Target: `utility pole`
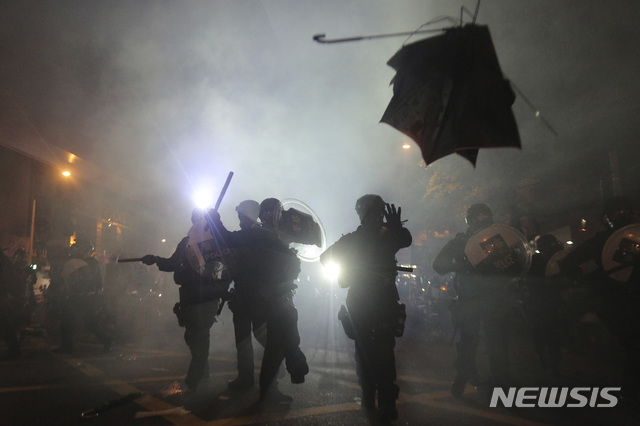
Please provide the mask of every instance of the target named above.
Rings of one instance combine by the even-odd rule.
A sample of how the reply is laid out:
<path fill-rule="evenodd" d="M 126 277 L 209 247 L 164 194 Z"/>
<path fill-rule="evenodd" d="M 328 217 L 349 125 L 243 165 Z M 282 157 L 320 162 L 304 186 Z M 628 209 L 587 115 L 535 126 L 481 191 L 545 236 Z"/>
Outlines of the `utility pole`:
<path fill-rule="evenodd" d="M 36 205 L 36 201 L 35 197 L 32 201 L 32 206 L 30 230 L 30 238 L 28 254 L 28 261 L 30 265 L 31 265 L 34 254 L 34 239 L 35 223 Z"/>

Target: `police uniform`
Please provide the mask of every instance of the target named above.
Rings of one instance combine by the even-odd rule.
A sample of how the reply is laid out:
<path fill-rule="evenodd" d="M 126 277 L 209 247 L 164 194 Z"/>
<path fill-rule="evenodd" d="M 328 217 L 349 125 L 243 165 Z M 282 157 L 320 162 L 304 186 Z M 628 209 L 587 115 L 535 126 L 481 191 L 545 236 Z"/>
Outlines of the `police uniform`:
<path fill-rule="evenodd" d="M 259 381 L 261 400 L 290 401 L 290 397 L 281 394 L 277 389 L 276 377 L 283 360 L 290 375 L 292 383 L 304 383 L 304 377 L 309 371 L 305 356 L 299 347 L 300 341 L 297 325 L 298 313 L 293 301 L 293 290 L 297 287 L 294 282 L 300 270 L 300 261 L 292 250 L 270 230 L 258 227 L 232 232 L 225 229 L 218 216 L 214 216 L 214 220 L 226 247 L 230 249 L 229 264 L 232 278 L 239 281 L 242 288 L 244 283 L 249 283 L 252 301 L 261 306 L 259 316 L 264 315 L 267 332 L 265 350 L 262 362 Z"/>
<path fill-rule="evenodd" d="M 491 211 L 484 203 L 470 207 L 467 213 L 469 227 L 467 232 L 457 234 L 455 238 L 447 243 L 439 253 L 433 263 L 433 269 L 441 275 L 452 272 L 456 272 L 457 298 L 452 306 L 452 315 L 455 327 L 460 333 L 454 365 L 457 373 L 451 388 L 452 394 L 457 397 L 463 394 L 465 384 L 471 379 L 477 379 L 476 354 L 480 342 L 481 326 L 484 333 L 488 354 L 491 379 L 494 385 L 503 386 L 508 385 L 510 380 L 507 335 L 506 328 L 509 296 L 508 289 L 512 277 L 496 274 L 479 274 L 473 267 L 465 255 L 465 248 L 470 238 L 481 230 L 493 224 Z"/>
<path fill-rule="evenodd" d="M 185 383 L 190 391 L 195 391 L 200 381 L 209 376 L 209 367 L 208 362 L 210 342 L 210 329 L 216 321 L 216 317 L 221 298 L 226 295 L 231 279 L 216 279 L 211 275 L 203 275 L 196 271 L 187 258 L 187 246 L 189 242 L 189 235 L 180 241 L 171 257 L 165 258 L 149 255 L 143 257 L 143 263 L 150 265 L 156 263 L 159 269 L 166 272 L 174 272 L 174 282 L 179 285 L 179 303 L 174 309 L 180 325 L 185 327 L 184 339 L 191 352 L 191 359 L 185 379 Z"/>
<path fill-rule="evenodd" d="M 8 350 L 8 357 L 13 358 L 19 357 L 21 353 L 19 342 L 20 308 L 24 301 L 24 287 L 21 282 L 21 278 L 19 273 L 11 261 L 5 254 L 0 252 L 0 336 L 6 343 Z"/>
<path fill-rule="evenodd" d="M 627 225 L 639 222 L 637 216 L 633 213 L 629 200 L 623 197 L 615 197 L 605 201 L 604 218 L 608 227 L 576 247 L 559 262 L 560 270 L 568 276 L 576 281 L 578 285 L 589 290 L 596 299 L 596 312 L 607 328 L 617 339 L 626 354 L 623 369 L 622 397 L 625 401 L 636 405 L 640 404 L 640 316 L 637 311 L 640 304 L 640 265 L 638 265 L 637 250 L 635 254 L 636 258 L 629 264 L 633 266 L 627 282 L 621 282 L 609 275 L 603 264 L 603 250 L 610 237 L 618 230 Z"/>
<path fill-rule="evenodd" d="M 265 348 L 267 343 L 266 320 L 266 313 L 264 305 L 259 293 L 259 285 L 260 279 L 259 271 L 251 270 L 250 265 L 244 259 L 237 259 L 238 266 L 234 268 L 233 280 L 234 284 L 233 293 L 229 303 L 229 307 L 233 314 L 234 333 L 237 356 L 238 377 L 229 382 L 229 390 L 240 390 L 254 386 L 254 355 L 252 341 L 252 332 L 258 342 Z M 255 200 L 245 200 L 236 207 L 238 214 L 241 229 L 238 233 L 243 235 L 241 245 L 251 244 L 252 234 L 259 231 L 261 225 L 257 222 L 260 206 Z M 236 255 L 241 255 L 236 250 Z"/>
<path fill-rule="evenodd" d="M 375 408 L 375 399 L 377 391 L 379 413 L 382 420 L 387 421 L 397 419 L 396 401 L 399 389 L 396 383 L 395 349 L 396 326 L 399 312 L 398 295 L 395 280 L 397 275 L 395 254 L 402 248 L 410 246 L 412 239 L 410 232 L 400 224 L 400 211 L 390 220 L 383 224 L 384 202 L 378 195 L 368 194 L 359 199 L 355 206 L 363 224 L 355 231 L 343 236 L 319 257 L 323 264 L 333 261 L 340 265 L 340 286 L 349 288 L 346 301 L 350 323 L 353 329 L 344 328 L 355 340 L 356 369 L 362 393 L 362 405 L 366 408 Z"/>
<path fill-rule="evenodd" d="M 563 296 L 568 284 L 560 274 L 552 277 L 547 277 L 547 268 L 550 258 L 556 253 L 563 250 L 562 244 L 553 236 L 549 234 L 545 234 L 536 239 L 536 247 L 538 251 L 532 257 L 531 267 L 525 280 L 528 296 L 525 304 L 526 314 L 529 320 L 534 348 L 539 357 L 542 366 L 556 376 L 560 374 L 559 368 L 562 356 L 561 347 L 563 326 L 562 313 L 564 309 Z"/>
<path fill-rule="evenodd" d="M 60 352 L 72 352 L 75 331 L 81 322 L 102 343 L 104 352 L 110 352 L 112 342 L 110 334 L 106 329 L 105 322 L 107 317 L 106 306 L 103 293 L 102 275 L 97 260 L 93 257 L 82 256 L 86 250 L 81 243 L 76 243 L 70 249 L 71 256 L 62 266 L 61 274 L 63 286 L 61 297 L 62 308 L 60 312 L 60 330 L 61 346 L 55 351 Z"/>

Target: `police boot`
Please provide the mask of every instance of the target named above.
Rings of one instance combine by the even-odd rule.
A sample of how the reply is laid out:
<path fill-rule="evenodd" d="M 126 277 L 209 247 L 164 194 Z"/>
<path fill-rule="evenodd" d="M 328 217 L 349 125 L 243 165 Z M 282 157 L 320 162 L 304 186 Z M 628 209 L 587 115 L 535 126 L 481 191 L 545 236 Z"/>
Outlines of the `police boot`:
<path fill-rule="evenodd" d="M 455 378 L 452 384 L 451 388 L 451 392 L 454 397 L 459 398 L 463 395 L 464 391 L 468 378 L 466 374 L 458 373 Z"/>
<path fill-rule="evenodd" d="M 379 419 L 382 424 L 387 424 L 393 421 L 398 419 L 398 413 L 397 409 L 394 403 L 393 407 L 380 407 L 379 410 Z"/>
<path fill-rule="evenodd" d="M 295 362 L 295 366 L 289 371 L 291 378 L 291 383 L 296 384 L 300 384 L 305 382 L 305 375 L 309 373 L 309 368 L 307 363 L 306 358 L 302 352 L 299 353 Z"/>
<path fill-rule="evenodd" d="M 375 387 L 365 386 L 367 387 L 362 387 L 361 404 L 362 408 L 367 409 L 376 409 L 375 398 Z"/>
<path fill-rule="evenodd" d="M 378 392 L 378 403 L 379 419 L 381 423 L 387 423 L 398 419 L 398 412 L 396 406 L 396 400 L 399 395 L 399 387 L 393 383 L 392 385 L 388 386 L 379 387 Z"/>
<path fill-rule="evenodd" d="M 254 387 L 254 377 L 244 377 L 240 376 L 235 379 L 228 382 L 228 389 L 232 391 L 239 391 Z"/>

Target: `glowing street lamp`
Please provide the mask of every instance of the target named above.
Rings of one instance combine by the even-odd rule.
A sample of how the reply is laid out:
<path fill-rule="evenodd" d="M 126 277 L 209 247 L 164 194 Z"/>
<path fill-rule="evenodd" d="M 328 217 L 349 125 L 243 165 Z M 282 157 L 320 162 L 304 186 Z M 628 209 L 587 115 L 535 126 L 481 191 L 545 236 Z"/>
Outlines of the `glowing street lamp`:
<path fill-rule="evenodd" d="M 31 216 L 30 229 L 29 245 L 28 256 L 28 262 L 31 263 L 33 259 L 35 253 L 34 252 L 35 225 L 36 209 L 36 200 L 34 197 L 32 200 Z M 60 173 L 66 178 L 71 177 L 71 172 L 68 170 L 64 170 Z"/>

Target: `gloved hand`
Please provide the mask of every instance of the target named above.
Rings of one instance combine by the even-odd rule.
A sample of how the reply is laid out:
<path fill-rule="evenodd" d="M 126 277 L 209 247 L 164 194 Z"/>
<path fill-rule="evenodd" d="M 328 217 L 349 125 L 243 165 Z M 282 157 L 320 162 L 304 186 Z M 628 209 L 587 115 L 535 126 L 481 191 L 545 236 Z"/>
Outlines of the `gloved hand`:
<path fill-rule="evenodd" d="M 145 255 L 144 257 L 143 255 L 141 262 L 147 265 L 152 265 L 156 263 L 156 261 L 157 257 L 154 255 Z"/>
<path fill-rule="evenodd" d="M 401 214 L 401 207 L 396 208 L 394 204 L 385 203 L 384 219 L 385 217 L 387 228 L 398 229 L 402 227 Z"/>
<path fill-rule="evenodd" d="M 213 209 L 209 209 L 206 213 L 207 219 L 207 223 L 204 228 L 204 231 L 210 231 L 210 225 L 214 226 L 218 231 L 224 227 L 221 221 L 221 219 L 220 215 L 217 210 Z"/>

